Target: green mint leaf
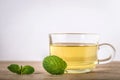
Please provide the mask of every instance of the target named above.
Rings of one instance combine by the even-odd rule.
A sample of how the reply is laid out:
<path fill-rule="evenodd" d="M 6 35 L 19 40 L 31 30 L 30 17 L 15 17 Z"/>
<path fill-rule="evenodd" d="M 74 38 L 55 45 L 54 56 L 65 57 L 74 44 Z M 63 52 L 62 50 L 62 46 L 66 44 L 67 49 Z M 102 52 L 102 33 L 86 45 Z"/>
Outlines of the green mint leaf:
<path fill-rule="evenodd" d="M 9 71 L 10 71 L 14 73 L 22 75 L 23 74 L 32 74 L 34 72 L 34 68 L 33 67 L 28 65 L 24 66 L 20 65 L 22 66 L 20 66 L 16 64 L 12 64 L 7 67 Z"/>
<path fill-rule="evenodd" d="M 21 74 L 32 74 L 34 72 L 34 68 L 32 66 L 26 65 L 27 66 L 23 66 L 21 70 Z"/>
<path fill-rule="evenodd" d="M 51 74 L 55 75 L 59 75 L 64 74 L 65 70 L 67 66 L 67 64 L 63 59 L 59 57 L 54 55 L 50 55 L 50 56 L 45 57 L 43 61 L 43 66 L 46 71 Z"/>
<path fill-rule="evenodd" d="M 7 67 L 8 69 L 9 70 L 14 73 L 20 74 L 18 73 L 20 73 L 20 69 L 19 65 L 15 64 L 12 64 Z"/>

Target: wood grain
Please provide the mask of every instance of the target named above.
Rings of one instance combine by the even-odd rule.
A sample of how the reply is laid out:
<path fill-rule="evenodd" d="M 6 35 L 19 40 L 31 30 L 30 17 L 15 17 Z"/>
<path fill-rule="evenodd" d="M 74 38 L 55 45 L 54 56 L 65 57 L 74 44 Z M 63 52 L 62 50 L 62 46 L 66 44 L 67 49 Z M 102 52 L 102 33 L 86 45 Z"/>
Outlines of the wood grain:
<path fill-rule="evenodd" d="M 43 68 L 41 62 L 17 62 L 13 61 L 9 62 L 1 61 L 0 64 L 0 80 L 120 80 L 120 62 L 112 62 L 108 64 L 97 65 L 97 68 L 93 71 L 89 73 L 79 74 L 70 74 L 56 75 L 52 75 L 47 73 Z M 7 66 L 11 64 L 27 65 L 30 65 L 34 67 L 35 69 L 35 70 L 34 74 L 30 75 L 19 75 L 12 73 L 9 71 L 8 72 Z"/>

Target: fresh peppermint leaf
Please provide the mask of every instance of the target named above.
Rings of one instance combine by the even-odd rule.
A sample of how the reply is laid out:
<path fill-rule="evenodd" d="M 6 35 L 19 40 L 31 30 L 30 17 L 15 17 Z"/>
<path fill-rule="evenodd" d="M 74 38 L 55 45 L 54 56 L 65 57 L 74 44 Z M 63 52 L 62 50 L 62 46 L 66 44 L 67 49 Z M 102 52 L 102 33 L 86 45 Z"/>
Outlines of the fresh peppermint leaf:
<path fill-rule="evenodd" d="M 43 66 L 46 71 L 51 74 L 55 75 L 59 75 L 64 74 L 65 70 L 67 66 L 67 64 L 63 59 L 59 57 L 54 55 L 50 55 L 50 56 L 45 57 L 43 61 Z"/>
<path fill-rule="evenodd" d="M 14 73 L 22 75 L 23 74 L 32 74 L 34 72 L 34 68 L 33 67 L 28 65 L 24 66 L 20 65 L 22 66 L 20 66 L 16 64 L 12 64 L 10 65 L 6 68 L 9 68 L 7 69 Z"/>
<path fill-rule="evenodd" d="M 8 66 L 8 68 L 11 72 L 16 73 L 20 73 L 20 69 L 19 65 L 15 64 L 12 64 Z"/>
<path fill-rule="evenodd" d="M 27 65 L 23 67 L 22 68 L 21 74 L 32 74 L 34 72 L 34 68 L 31 66 Z"/>

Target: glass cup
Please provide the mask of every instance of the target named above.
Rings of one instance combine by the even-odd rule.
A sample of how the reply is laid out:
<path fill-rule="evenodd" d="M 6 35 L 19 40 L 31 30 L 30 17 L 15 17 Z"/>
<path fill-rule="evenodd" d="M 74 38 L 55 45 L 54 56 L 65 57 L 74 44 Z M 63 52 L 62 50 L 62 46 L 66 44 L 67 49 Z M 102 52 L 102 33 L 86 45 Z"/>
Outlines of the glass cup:
<path fill-rule="evenodd" d="M 92 71 L 96 66 L 96 64 L 101 63 L 108 63 L 112 61 L 116 51 L 114 47 L 111 44 L 105 43 L 100 44 L 98 43 L 99 39 L 99 35 L 98 35 L 94 33 L 53 33 L 49 35 L 50 43 L 50 55 L 55 55 L 61 58 L 67 62 L 67 66 L 66 71 L 68 73 L 84 73 Z M 110 53 L 108 57 L 104 59 L 98 59 L 98 55 L 97 54 L 100 49 L 106 46 L 109 46 L 113 51 L 114 52 Z"/>

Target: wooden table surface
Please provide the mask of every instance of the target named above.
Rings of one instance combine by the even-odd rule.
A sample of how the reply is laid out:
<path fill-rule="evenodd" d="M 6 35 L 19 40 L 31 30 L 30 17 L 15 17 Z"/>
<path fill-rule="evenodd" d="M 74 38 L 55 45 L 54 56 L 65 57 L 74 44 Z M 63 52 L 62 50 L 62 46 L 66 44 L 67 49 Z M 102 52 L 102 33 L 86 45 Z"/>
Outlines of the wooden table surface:
<path fill-rule="evenodd" d="M 52 75 L 46 72 L 43 68 L 41 62 L 14 62 L 16 61 L 12 62 L 6 62 L 0 61 L 0 80 L 120 80 L 120 62 L 115 61 L 108 64 L 105 64 L 97 65 L 97 68 L 93 71 L 89 73 L 79 74 L 70 74 L 56 75 Z M 35 69 L 35 70 L 34 74 L 28 75 L 18 75 L 14 73 L 11 73 L 7 68 L 8 65 L 15 63 L 14 64 L 26 65 L 30 65 L 34 67 Z"/>

